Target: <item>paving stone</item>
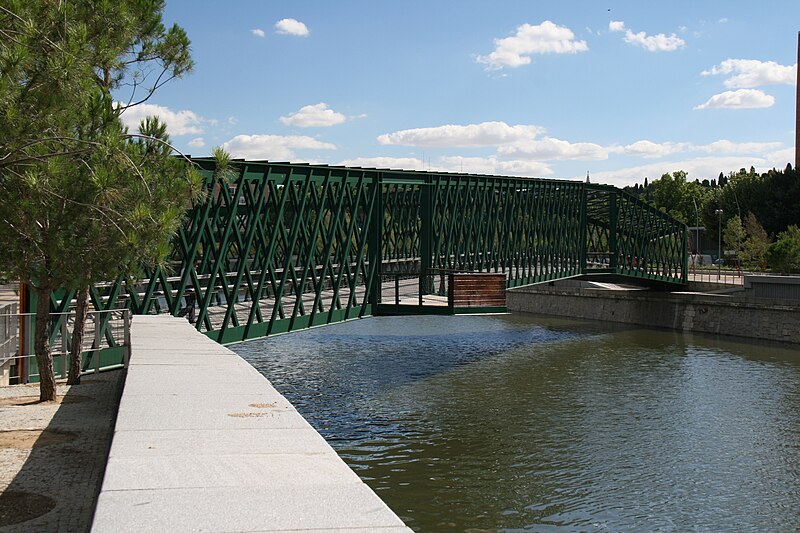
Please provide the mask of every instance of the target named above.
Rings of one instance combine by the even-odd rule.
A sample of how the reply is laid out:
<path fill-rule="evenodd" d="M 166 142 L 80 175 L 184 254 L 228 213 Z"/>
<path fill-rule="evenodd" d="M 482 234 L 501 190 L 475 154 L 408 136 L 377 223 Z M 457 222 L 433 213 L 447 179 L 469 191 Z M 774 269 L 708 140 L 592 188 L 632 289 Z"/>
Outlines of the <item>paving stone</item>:
<path fill-rule="evenodd" d="M 135 318 L 132 330 L 133 353 L 115 427 L 115 435 L 92 528 L 92 532 L 157 531 L 248 531 L 411 532 L 380 498 L 342 461 L 330 446 L 271 384 L 242 358 L 197 332 L 187 321 L 170 317 L 151 316 Z"/>
<path fill-rule="evenodd" d="M 109 457 L 164 456 L 182 456 L 192 453 L 200 456 L 207 455 L 214 456 L 233 453 L 249 455 L 295 453 L 300 454 L 329 453 L 329 445 L 312 427 L 294 429 L 278 428 L 263 428 L 227 430 L 170 430 L 118 431 L 115 435 Z"/>
<path fill-rule="evenodd" d="M 364 484 L 354 484 L 346 491 L 336 484 L 318 486 L 283 486 L 273 489 L 263 487 L 186 489 L 123 491 L 104 491 L 100 497 L 92 531 L 96 533 L 153 532 L 184 532 L 195 531 L 227 533 L 288 530 L 316 532 L 321 529 L 352 531 L 359 528 L 378 532 L 387 527 L 403 527 L 402 521 Z"/>
<path fill-rule="evenodd" d="M 361 480 L 339 457 L 328 453 L 305 454 L 285 453 L 281 454 L 247 454 L 244 460 L 240 454 L 233 454 L 173 456 L 117 456 L 109 458 L 106 477 L 102 485 L 106 491 L 232 487 L 230 488 L 261 487 L 270 490 L 279 490 L 283 487 L 330 485 L 333 481 L 338 487 L 348 489 L 347 484 L 360 484 Z"/>

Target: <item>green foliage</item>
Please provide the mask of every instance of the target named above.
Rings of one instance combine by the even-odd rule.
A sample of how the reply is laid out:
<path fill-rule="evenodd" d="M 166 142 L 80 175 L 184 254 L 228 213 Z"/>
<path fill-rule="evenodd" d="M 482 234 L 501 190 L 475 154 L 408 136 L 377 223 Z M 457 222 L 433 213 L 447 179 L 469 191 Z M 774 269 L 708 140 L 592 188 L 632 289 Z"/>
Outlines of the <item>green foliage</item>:
<path fill-rule="evenodd" d="M 648 194 L 650 202 L 656 207 L 683 222 L 689 225 L 694 225 L 698 217 L 699 210 L 703 203 L 707 194 L 707 190 L 697 183 L 687 181 L 687 174 L 682 171 L 677 171 L 671 174 L 664 174 L 660 179 L 653 181 L 650 185 L 652 192 Z"/>
<path fill-rule="evenodd" d="M 90 45 L 86 51 L 95 75 L 95 82 L 107 92 L 114 91 L 118 96 L 123 89 L 128 91 L 122 107 L 129 107 L 147 100 L 155 91 L 173 78 L 179 78 L 192 70 L 193 62 L 190 56 L 189 40 L 184 30 L 175 24 L 169 30 L 163 25 L 162 18 L 165 2 L 161 0 L 82 0 L 73 8 L 72 19 L 84 33 L 86 41 Z"/>
<path fill-rule="evenodd" d="M 749 171 L 744 169 L 729 175 L 726 186 L 717 188 L 703 208 L 702 218 L 707 230 L 716 229 L 716 209 L 723 209 L 723 223 L 733 216 L 743 217 L 745 213 L 752 212 L 765 229 L 768 235 L 775 235 L 784 230 L 790 225 L 800 223 L 800 173 L 790 167 L 784 170 L 771 170 L 759 176 L 752 167 Z"/>
<path fill-rule="evenodd" d="M 746 220 L 745 214 L 752 213 L 759 228 L 765 232 L 767 236 L 761 236 L 761 231 L 747 231 L 752 248 L 746 251 L 752 261 L 763 260 L 763 252 L 770 236 L 786 230 L 789 225 L 800 223 L 800 172 L 788 165 L 784 170 L 773 169 L 760 175 L 751 167 L 725 176 L 722 172 L 717 178 L 689 181 L 685 172 L 679 171 L 664 175 L 659 179 L 643 186 L 626 187 L 627 191 L 690 225 L 700 225 L 705 227 L 707 236 L 715 241 L 720 229 L 720 217 L 723 230 L 732 219 Z M 742 243 L 740 251 L 745 251 L 746 243 Z M 722 212 L 721 218 L 717 213 L 720 208 Z"/>
<path fill-rule="evenodd" d="M 172 156 L 165 125 L 149 118 L 141 124 L 141 136 L 130 138 L 118 116 L 137 96 L 146 99 L 166 81 L 192 69 L 188 38 L 178 26 L 166 30 L 161 22 L 163 2 L 150 0 L 55 2 L 51 0 L 10 1 L 0 12 L 3 36 L 0 52 L 0 194 L 0 244 L 6 252 L 0 258 L 0 269 L 9 275 L 50 288 L 61 286 L 80 287 L 101 279 L 111 279 L 131 271 L 143 261 L 157 263 L 200 184 L 197 173 Z M 109 91 L 124 86 L 132 87 L 128 105 L 114 105 Z"/>
<path fill-rule="evenodd" d="M 739 255 L 742 265 L 746 267 L 764 269 L 766 260 L 765 258 L 767 249 L 770 244 L 770 240 L 766 231 L 758 221 L 753 213 L 749 211 L 744 225 L 747 238 L 742 245 L 742 249 Z"/>
<path fill-rule="evenodd" d="M 152 118 L 142 122 L 139 134 L 129 134 L 118 116 L 126 109 L 148 99 L 162 84 L 191 70 L 188 38 L 177 25 L 167 31 L 161 23 L 163 0 L 85 0 L 77 3 L 51 0 L 7 0 L 0 10 L 0 201 L 0 272 L 35 286 L 41 303 L 36 323 L 36 353 L 42 375 L 41 399 L 55 399 L 52 360 L 45 337 L 50 325 L 46 305 L 50 291 L 60 286 L 85 291 L 94 282 L 131 274 L 143 264 L 161 262 L 188 206 L 201 187 L 200 175 L 183 162 L 172 157 L 165 126 Z M 128 89 L 126 102 L 114 104 L 110 91 L 122 92 Z M 74 345 L 79 347 L 83 326 L 76 321 Z"/>
<path fill-rule="evenodd" d="M 237 174 L 230 154 L 221 147 L 214 147 L 212 150 L 212 156 L 215 161 L 215 168 L 214 175 L 224 183 L 229 184 L 237 178 Z"/>
<path fill-rule="evenodd" d="M 738 217 L 732 217 L 727 222 L 723 230 L 723 241 L 726 250 L 730 250 L 736 253 L 740 252 L 747 235 L 744 227 L 741 221 Z"/>
<path fill-rule="evenodd" d="M 768 263 L 773 269 L 785 273 L 800 272 L 800 228 L 796 225 L 791 225 L 777 236 L 776 242 L 772 243 L 767 250 L 766 255 Z"/>
<path fill-rule="evenodd" d="M 85 202 L 94 207 L 95 216 L 85 214 L 82 221 L 86 226 L 84 232 L 72 241 L 71 251 L 81 257 L 82 269 L 72 275 L 71 287 L 86 287 L 97 281 L 114 279 L 121 275 L 139 275 L 143 266 L 163 266 L 170 249 L 172 236 L 177 232 L 192 199 L 199 195 L 201 178 L 197 172 L 183 161 L 170 155 L 169 139 L 164 125 L 154 118 L 146 118 L 139 127 L 143 137 L 127 138 L 118 152 L 109 153 L 109 158 L 91 174 L 93 196 Z"/>
<path fill-rule="evenodd" d="M 761 204 L 757 206 L 760 210 L 752 209 L 762 223 L 769 234 L 775 235 L 787 229 L 791 225 L 800 224 L 800 171 L 787 166 L 785 170 L 772 170 L 762 175 L 763 190 L 761 198 Z"/>

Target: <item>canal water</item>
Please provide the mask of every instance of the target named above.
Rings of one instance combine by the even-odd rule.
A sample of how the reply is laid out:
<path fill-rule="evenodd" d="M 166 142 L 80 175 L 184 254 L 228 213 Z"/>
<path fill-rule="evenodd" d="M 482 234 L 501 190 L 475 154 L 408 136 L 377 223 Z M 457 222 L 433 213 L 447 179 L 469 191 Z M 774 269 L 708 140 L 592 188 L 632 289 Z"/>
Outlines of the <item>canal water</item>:
<path fill-rule="evenodd" d="M 236 345 L 234 349 L 264 374 L 410 527 L 419 532 L 471 531 L 795 531 L 800 529 L 800 350 L 601 323 L 513 315 L 485 316 L 371 318 Z"/>

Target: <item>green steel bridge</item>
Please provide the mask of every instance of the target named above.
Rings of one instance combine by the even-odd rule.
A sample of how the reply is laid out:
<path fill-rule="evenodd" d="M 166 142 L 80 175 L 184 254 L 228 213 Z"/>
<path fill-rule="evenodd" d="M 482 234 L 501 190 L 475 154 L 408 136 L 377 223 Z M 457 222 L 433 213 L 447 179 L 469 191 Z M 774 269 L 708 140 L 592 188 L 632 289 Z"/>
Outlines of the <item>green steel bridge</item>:
<path fill-rule="evenodd" d="M 149 278 L 128 285 L 122 280 L 94 287 L 90 293 L 95 309 L 128 308 L 135 314 L 164 313 L 192 315 L 197 329 L 223 344 L 376 314 L 437 312 L 447 291 L 447 271 L 503 273 L 508 288 L 565 278 L 608 279 L 677 289 L 687 283 L 687 226 L 614 187 L 571 181 L 247 161 L 235 161 L 235 177 L 218 178 L 213 158 L 193 159 L 206 177 L 207 200 L 192 207 L 175 241 L 169 268 L 152 271 Z M 59 294 L 50 304 L 56 312 L 67 310 L 72 294 Z M 105 337 L 113 347 L 111 331 L 99 331 L 95 338 Z"/>

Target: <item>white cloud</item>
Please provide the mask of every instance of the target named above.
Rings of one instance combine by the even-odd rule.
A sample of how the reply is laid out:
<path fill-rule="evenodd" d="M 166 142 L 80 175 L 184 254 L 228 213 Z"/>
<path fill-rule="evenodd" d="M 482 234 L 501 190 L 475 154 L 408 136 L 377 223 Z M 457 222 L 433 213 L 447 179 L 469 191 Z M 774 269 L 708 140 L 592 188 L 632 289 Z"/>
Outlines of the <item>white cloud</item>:
<path fill-rule="evenodd" d="M 718 22 L 719 23 L 723 24 L 728 22 L 730 20 L 726 17 L 723 17 L 719 19 Z"/>
<path fill-rule="evenodd" d="M 278 34 L 291 35 L 304 37 L 309 35 L 309 30 L 305 24 L 293 18 L 280 19 L 275 25 L 275 28 Z"/>
<path fill-rule="evenodd" d="M 630 44 L 641 46 L 651 52 L 658 51 L 674 51 L 684 46 L 686 42 L 673 33 L 669 36 L 662 33 L 654 36 L 649 36 L 644 32 L 635 33 L 626 28 L 624 21 L 611 21 L 609 24 L 609 31 L 614 32 L 626 31 L 624 41 Z M 685 33 L 686 27 L 681 25 L 680 31 Z"/>
<path fill-rule="evenodd" d="M 714 108 L 743 109 L 766 108 L 770 107 L 774 104 L 775 100 L 773 96 L 769 95 L 758 89 L 740 89 L 736 91 L 726 91 L 722 93 L 714 95 L 705 103 L 697 106 L 693 109 L 710 109 Z"/>
<path fill-rule="evenodd" d="M 547 164 L 536 161 L 502 160 L 494 156 L 486 157 L 471 157 L 447 156 L 439 159 L 440 168 L 438 170 L 449 172 L 462 172 L 467 173 L 531 177 L 552 175 L 553 171 Z"/>
<path fill-rule="evenodd" d="M 646 158 L 657 158 L 679 153 L 697 152 L 715 154 L 760 153 L 770 150 L 774 150 L 782 146 L 782 142 L 755 142 L 737 143 L 723 139 L 703 145 L 699 145 L 683 142 L 673 142 L 655 143 L 648 140 L 641 140 L 625 146 L 610 148 L 610 152 Z"/>
<path fill-rule="evenodd" d="M 705 76 L 714 75 L 734 75 L 723 81 L 726 88 L 751 88 L 773 84 L 780 84 L 795 85 L 797 78 L 797 64 L 789 66 L 781 65 L 773 61 L 762 62 L 758 60 L 736 59 L 728 59 L 700 73 Z"/>
<path fill-rule="evenodd" d="M 647 140 L 640 140 L 624 146 L 610 146 L 606 147 L 593 143 L 575 143 L 553 138 L 538 140 L 499 147 L 497 155 L 526 160 L 607 160 L 610 154 L 619 154 L 650 159 L 681 153 L 699 152 L 714 154 L 737 153 L 757 153 L 776 149 L 783 145 L 779 142 L 760 142 L 738 143 L 723 139 L 704 145 L 696 145 L 685 142 L 671 142 L 657 143 Z"/>
<path fill-rule="evenodd" d="M 425 161 L 412 157 L 363 157 L 345 160 L 337 164 L 344 166 L 353 166 L 369 168 L 385 168 L 411 170 L 421 170 L 437 172 L 448 172 L 499 175 L 522 176 L 544 176 L 553 174 L 552 169 L 546 164 L 534 161 L 502 160 L 494 156 L 486 157 L 443 156 L 433 161 Z"/>
<path fill-rule="evenodd" d="M 296 159 L 294 150 L 303 149 L 326 150 L 335 150 L 336 146 L 330 143 L 323 142 L 308 136 L 253 135 L 238 135 L 222 144 L 223 148 L 233 156 L 248 159 L 266 159 L 278 161 L 287 161 Z"/>
<path fill-rule="evenodd" d="M 227 122 L 229 125 L 233 125 L 237 124 L 238 121 L 236 117 L 234 116 L 229 116 L 227 120 Z"/>
<path fill-rule="evenodd" d="M 638 156 L 646 158 L 656 158 L 684 151 L 688 148 L 689 144 L 685 143 L 664 142 L 666 143 L 655 143 L 648 140 L 640 140 L 633 143 L 616 149 L 611 150 L 615 152 L 627 155 Z"/>
<path fill-rule="evenodd" d="M 626 30 L 625 38 L 624 39 L 627 43 L 640 46 L 651 52 L 662 51 L 674 51 L 684 46 L 686 42 L 674 33 L 668 36 L 662 33 L 657 35 L 649 36 L 644 32 L 635 33 L 630 30 Z"/>
<path fill-rule="evenodd" d="M 303 128 L 308 127 L 326 127 L 342 123 L 346 120 L 346 116 L 329 108 L 324 102 L 319 104 L 307 105 L 301 108 L 297 111 L 286 116 L 282 116 L 279 120 L 284 124 Z"/>
<path fill-rule="evenodd" d="M 759 153 L 777 149 L 782 146 L 782 142 L 755 142 L 737 143 L 723 139 L 708 144 L 693 147 L 694 151 L 710 153 Z"/>
<path fill-rule="evenodd" d="M 592 143 L 573 143 L 555 138 L 544 138 L 546 139 L 525 141 L 499 147 L 497 154 L 506 157 L 527 160 L 600 160 L 608 158 L 608 150 L 600 145 Z"/>
<path fill-rule="evenodd" d="M 609 24 L 609 31 L 613 32 L 624 31 L 625 29 L 625 25 L 624 21 L 610 21 Z"/>
<path fill-rule="evenodd" d="M 153 104 L 144 103 L 126 109 L 121 115 L 122 122 L 132 131 L 138 131 L 139 123 L 145 118 L 149 116 L 157 116 L 162 122 L 167 124 L 167 132 L 172 136 L 178 136 L 194 134 L 195 135 L 203 133 L 202 123 L 204 119 L 192 111 L 188 110 L 174 111 L 164 106 Z"/>
<path fill-rule="evenodd" d="M 263 38 L 265 37 L 265 31 L 259 28 L 254 28 L 256 29 L 252 29 L 251 32 L 252 34 L 258 37 Z"/>
<path fill-rule="evenodd" d="M 202 137 L 198 137 L 189 141 L 187 144 L 191 147 L 201 148 L 205 146 L 205 142 L 203 138 Z"/>
<path fill-rule="evenodd" d="M 514 36 L 494 40 L 496 50 L 485 56 L 476 56 L 476 62 L 486 65 L 487 70 L 497 70 L 507 66 L 513 68 L 532 63 L 531 54 L 559 53 L 574 53 L 587 51 L 588 47 L 585 41 L 576 41 L 574 33 L 567 27 L 559 26 L 548 20 L 536 26 L 525 23 L 518 27 Z"/>
<path fill-rule="evenodd" d="M 423 162 L 419 159 L 410 157 L 360 157 L 339 162 L 337 165 L 353 167 L 376 168 L 384 168 L 410 170 L 423 170 L 424 166 Z"/>
<path fill-rule="evenodd" d="M 504 122 L 496 122 L 462 125 L 445 125 L 434 127 L 403 130 L 379 136 L 377 140 L 382 145 L 403 145 L 427 148 L 462 147 L 478 147 L 497 146 L 503 144 L 534 139 L 539 134 L 545 132 L 543 128 L 533 125 L 509 125 Z"/>
<path fill-rule="evenodd" d="M 769 153 L 766 157 L 770 164 L 769 168 L 776 168 L 781 169 L 785 167 L 787 163 L 793 163 L 795 159 L 795 147 L 791 147 Z"/>

